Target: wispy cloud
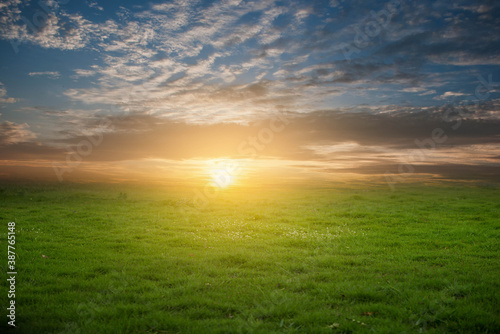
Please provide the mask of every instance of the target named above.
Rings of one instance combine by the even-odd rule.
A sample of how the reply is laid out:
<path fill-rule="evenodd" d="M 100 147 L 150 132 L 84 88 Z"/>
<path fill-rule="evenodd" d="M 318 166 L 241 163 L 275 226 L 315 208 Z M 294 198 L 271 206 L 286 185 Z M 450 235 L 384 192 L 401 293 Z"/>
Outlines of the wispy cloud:
<path fill-rule="evenodd" d="M 460 96 L 464 96 L 469 95 L 464 93 L 458 92 L 457 92 L 448 91 L 443 94 L 439 96 L 434 97 L 433 99 L 440 100 L 445 100 L 449 98 L 459 97 Z"/>
<path fill-rule="evenodd" d="M 499 56 L 491 52 L 497 43 L 490 32 L 498 30 L 494 16 L 487 18 L 476 16 L 495 12 L 496 6 L 451 7 L 443 2 L 438 2 L 435 7 L 472 12 L 474 16 L 465 17 L 459 13 L 448 22 L 445 16 L 424 15 L 430 10 L 429 3 L 404 6 L 376 39 L 372 39 L 365 51 L 352 61 L 343 60 L 334 40 L 340 42 L 355 39 L 359 27 L 371 19 L 370 8 L 384 9 L 384 2 L 356 12 L 353 6 L 334 2 L 333 6 L 349 19 L 343 25 L 338 16 L 328 16 L 316 5 L 292 1 L 288 6 L 276 6 L 273 1 L 246 2 L 226 1 L 201 6 L 195 1 L 180 1 L 152 5 L 146 10 L 135 12 L 122 8 L 117 18 L 95 23 L 60 6 L 49 15 L 44 28 L 33 34 L 21 20 L 21 2 L 11 1 L 2 8 L 10 14 L 2 26 L 4 37 L 15 38 L 49 48 L 70 49 L 89 48 L 104 51 L 102 62 L 95 64 L 92 70 L 76 70 L 75 78 L 99 75 L 97 86 L 90 88 L 72 88 L 65 93 L 68 98 L 89 103 L 104 103 L 121 106 L 126 113 L 140 105 L 149 112 L 173 117 L 191 110 L 193 120 L 202 108 L 197 106 L 197 100 L 207 102 L 204 96 L 225 89 L 224 84 L 246 86 L 266 84 L 269 98 L 263 105 L 263 99 L 246 99 L 246 108 L 260 111 L 272 109 L 293 97 L 295 107 L 306 108 L 313 102 L 318 108 L 331 102 L 326 98 L 345 94 L 349 86 L 368 93 L 372 88 L 366 85 L 403 85 L 402 92 L 416 92 L 421 96 L 432 95 L 435 89 L 421 85 L 432 76 L 421 69 L 426 62 L 453 64 L 494 64 Z M 229 119 L 223 112 L 244 106 L 232 105 L 225 108 L 216 103 L 212 105 L 221 121 Z M 315 26 L 308 25 L 306 20 L 311 17 L 324 22 Z M 96 7 L 96 3 L 90 0 L 89 6 Z M 449 98 L 442 94 L 435 99 Z M 313 51 L 314 59 L 308 56 Z"/>
<path fill-rule="evenodd" d="M 44 72 L 31 72 L 27 74 L 30 76 L 43 76 L 47 77 L 51 79 L 56 79 L 60 78 L 61 74 L 57 71 L 46 71 Z"/>
<path fill-rule="evenodd" d="M 70 76 L 74 79 L 77 79 L 83 77 L 89 77 L 93 76 L 97 73 L 95 70 L 81 69 L 74 69 L 75 75 Z"/>
<path fill-rule="evenodd" d="M 101 6 L 99 6 L 97 2 L 92 0 L 88 0 L 87 2 L 89 6 L 90 7 L 97 10 L 102 11 L 105 9 Z"/>

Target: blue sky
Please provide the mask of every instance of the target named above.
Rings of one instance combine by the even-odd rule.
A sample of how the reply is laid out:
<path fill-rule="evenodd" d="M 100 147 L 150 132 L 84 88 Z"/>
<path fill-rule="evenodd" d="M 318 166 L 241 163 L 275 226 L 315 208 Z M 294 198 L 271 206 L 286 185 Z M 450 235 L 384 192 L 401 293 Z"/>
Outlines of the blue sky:
<path fill-rule="evenodd" d="M 312 173 L 380 175 L 409 163 L 418 166 L 411 174 L 447 178 L 490 174 L 498 167 L 500 102 L 500 6 L 493 1 L 242 1 L 96 1 L 54 0 L 42 1 L 4 0 L 0 5 L 0 155 L 4 167 L 0 172 L 6 177 L 22 177 L 22 172 L 50 171 L 55 161 L 64 164 L 72 148 L 90 134 L 104 134 L 104 140 L 93 148 L 77 168 L 85 176 L 112 167 L 126 175 L 124 163 L 147 161 L 164 164 L 161 170 L 183 169 L 182 163 L 206 159 L 243 158 L 237 148 L 246 137 L 262 128 L 262 123 L 277 113 L 286 113 L 290 125 L 252 159 L 262 162 L 280 161 L 282 166 Z M 416 140 L 425 140 L 435 128 L 445 129 L 448 139 L 428 152 L 418 161 L 407 161 Z M 453 119 L 444 116 L 450 107 L 462 110 L 453 112 Z M 102 130 L 103 119 L 114 125 Z M 460 121 L 460 128 L 449 128 Z"/>

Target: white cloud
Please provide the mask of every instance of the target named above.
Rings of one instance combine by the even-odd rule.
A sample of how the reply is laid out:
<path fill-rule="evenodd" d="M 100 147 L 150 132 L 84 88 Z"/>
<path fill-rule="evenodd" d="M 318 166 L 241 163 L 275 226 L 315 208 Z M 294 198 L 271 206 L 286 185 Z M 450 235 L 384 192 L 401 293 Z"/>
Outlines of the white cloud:
<path fill-rule="evenodd" d="M 6 15 L 0 21 L 0 38 L 11 40 L 13 44 L 19 45 L 26 42 L 34 44 L 44 48 L 52 48 L 64 50 L 72 50 L 82 48 L 88 44 L 92 34 L 98 31 L 98 25 L 94 24 L 77 14 L 68 14 L 63 11 L 51 13 L 40 12 L 42 16 L 39 20 L 44 22 L 43 26 L 35 24 L 36 22 L 32 22 L 27 18 L 22 15 L 18 3 L 17 7 L 9 8 Z"/>
<path fill-rule="evenodd" d="M 434 97 L 433 99 L 438 100 L 444 100 L 450 98 L 461 96 L 463 96 L 470 95 L 465 93 L 455 92 L 448 91 L 443 94 L 439 96 Z"/>
<path fill-rule="evenodd" d="M 88 4 L 90 8 L 93 8 L 97 10 L 102 11 L 104 10 L 102 6 L 99 6 L 97 2 L 95 1 L 90 0 L 89 2 L 88 0 Z"/>
<path fill-rule="evenodd" d="M 449 54 L 439 55 L 434 55 L 429 57 L 430 60 L 436 63 L 441 64 L 460 66 L 489 65 L 500 65 L 500 55 L 494 53 L 490 54 L 484 54 L 480 55 L 469 52 L 454 52 Z"/>
<path fill-rule="evenodd" d="M 454 7 L 455 8 L 470 11 L 475 12 L 481 14 L 487 13 L 493 9 L 493 7 L 488 5 L 480 4 L 482 5 L 468 5 L 470 6 L 461 5 L 463 6 L 455 4 Z"/>
<path fill-rule="evenodd" d="M 76 74 L 70 77 L 77 79 L 81 77 L 90 77 L 95 75 L 97 71 L 93 70 L 79 69 L 75 69 L 74 71 Z"/>
<path fill-rule="evenodd" d="M 198 1 L 184 0 L 175 0 L 171 2 L 150 5 L 149 9 L 135 13 L 122 7 L 117 15 L 119 19 L 94 23 L 77 14 L 68 14 L 62 5 L 56 16 L 51 14 L 45 28 L 36 34 L 32 34 L 16 21 L 12 21 L 11 33 L 17 33 L 20 39 L 46 48 L 73 49 L 88 47 L 103 54 L 100 62 L 88 69 L 75 69 L 73 79 L 95 76 L 92 87 L 68 89 L 64 94 L 71 99 L 89 104 L 100 103 L 117 106 L 124 111 L 138 110 L 173 117 L 196 118 L 206 110 L 211 120 L 237 118 L 243 114 L 250 115 L 252 110 L 257 114 L 275 108 L 278 103 L 306 110 L 333 102 L 332 97 L 343 94 L 346 88 L 341 85 L 334 87 L 328 83 L 350 75 L 349 71 L 335 70 L 337 65 L 330 63 L 314 66 L 322 60 L 322 54 L 315 58 L 296 51 L 307 51 L 304 45 L 310 43 L 301 36 L 295 36 L 313 10 L 312 5 L 293 3 L 289 6 L 275 6 L 272 0 L 249 2 L 224 0 L 201 7 Z M 245 95 L 233 87 L 263 83 L 274 75 L 276 81 L 266 86 L 266 96 Z M 342 40 L 351 35 L 356 22 L 333 32 L 328 38 Z M 404 88 L 403 92 L 417 93 L 422 96 L 437 93 L 423 86 Z M 292 18 L 286 31 L 274 26 L 275 19 L 281 15 Z M 321 51 L 330 55 L 336 47 L 336 43 L 322 43 Z M 366 83 L 366 77 L 360 76 L 359 80 L 350 80 L 349 85 Z M 253 21 L 241 22 L 240 18 L 250 13 Z M 242 99 L 232 99 L 226 92 L 234 93 Z M 326 70 L 319 79 L 314 78 L 319 70 Z M 451 97 L 448 92 L 435 99 L 443 99 Z M 98 6 L 95 1 L 89 0 L 88 5 L 92 7 Z M 311 36 L 312 42 L 322 36 Z M 241 115 L 234 115 L 236 109 Z"/>
<path fill-rule="evenodd" d="M 27 74 L 30 76 L 45 76 L 51 79 L 57 79 L 61 77 L 60 72 L 56 71 L 47 71 L 43 72 L 31 72 Z"/>
<path fill-rule="evenodd" d="M 409 88 L 405 88 L 400 91 L 414 93 L 422 92 L 426 90 L 426 88 L 420 87 L 407 87 Z"/>
<path fill-rule="evenodd" d="M 13 103 L 17 101 L 17 99 L 11 97 L 7 97 L 7 91 L 4 85 L 0 81 L 0 103 Z"/>
<path fill-rule="evenodd" d="M 419 95 L 419 96 L 423 96 L 428 95 L 436 94 L 436 91 L 434 90 L 429 90 L 424 92 L 420 94 Z"/>
<path fill-rule="evenodd" d="M 0 144 L 13 144 L 32 141 L 32 140 L 37 138 L 33 132 L 29 130 L 30 126 L 26 123 L 20 124 L 8 121 L 0 122 Z"/>
<path fill-rule="evenodd" d="M 103 103 L 120 106 L 124 111 L 138 110 L 167 116 L 194 119 L 198 117 L 206 119 L 205 111 L 211 121 L 233 118 L 260 112 L 273 106 L 273 102 L 267 98 L 239 93 L 238 89 L 224 88 L 223 84 L 229 84 L 242 75 L 248 75 L 245 79 L 248 85 L 259 82 L 274 65 L 284 49 L 268 48 L 265 57 L 256 57 L 243 54 L 235 47 L 255 37 L 262 44 L 271 43 L 281 36 L 271 29 L 273 20 L 286 9 L 272 8 L 273 1 L 261 1 L 254 3 L 245 3 L 238 1 L 227 1 L 217 2 L 201 10 L 195 1 L 176 1 L 172 3 L 153 5 L 150 10 L 132 15 L 124 23 L 108 22 L 100 26 L 102 36 L 99 48 L 114 53 L 105 53 L 104 64 L 89 71 L 77 70 L 75 77 L 94 74 L 99 76 L 96 87 L 84 89 L 70 89 L 64 94 L 70 98 L 87 103 Z M 258 22 L 234 25 L 239 18 L 247 13 L 263 10 Z M 268 88 L 270 92 L 287 88 L 276 85 Z M 217 49 L 206 55 L 200 53 L 207 47 Z M 287 96 L 292 100 L 291 92 L 282 92 L 277 99 Z M 240 98 L 234 100 L 228 92 L 232 92 Z M 168 57 L 158 58 L 158 54 L 168 54 Z M 227 57 L 234 58 L 228 62 L 221 60 Z M 234 115 L 234 110 L 239 110 L 239 115 Z M 193 64 L 193 57 L 199 57 Z M 235 60 L 235 55 L 242 59 Z"/>

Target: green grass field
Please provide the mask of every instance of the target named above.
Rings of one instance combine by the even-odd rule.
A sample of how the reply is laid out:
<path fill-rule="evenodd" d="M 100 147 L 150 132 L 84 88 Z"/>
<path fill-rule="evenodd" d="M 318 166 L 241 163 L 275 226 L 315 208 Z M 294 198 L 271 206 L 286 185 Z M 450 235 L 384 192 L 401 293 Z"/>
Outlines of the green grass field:
<path fill-rule="evenodd" d="M 419 333 L 500 333 L 500 188 L 493 185 L 437 185 L 431 186 L 399 185 L 394 193 L 386 186 L 346 187 L 235 188 L 225 190 L 206 207 L 201 209 L 193 205 L 189 189 L 157 188 L 109 185 L 2 185 L 0 189 L 0 208 L 2 257 L 1 270 L 7 273 L 7 223 L 16 222 L 16 332 L 25 333 Z M 4 311 L 2 328 L 7 328 L 7 282 L 3 279 L 0 303 Z"/>

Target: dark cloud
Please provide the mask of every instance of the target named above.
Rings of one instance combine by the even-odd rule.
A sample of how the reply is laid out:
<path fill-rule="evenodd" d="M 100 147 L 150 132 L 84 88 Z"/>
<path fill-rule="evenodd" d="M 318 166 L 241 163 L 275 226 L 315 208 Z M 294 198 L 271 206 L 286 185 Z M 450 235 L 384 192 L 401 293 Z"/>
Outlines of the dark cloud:
<path fill-rule="evenodd" d="M 58 148 L 45 144 L 36 143 L 28 142 L 18 143 L 6 145 L 0 145 L 0 161 L 5 160 L 18 160 L 22 161 L 36 160 L 40 159 L 43 160 L 64 160 L 66 150 Z"/>
<path fill-rule="evenodd" d="M 495 165 L 457 164 L 451 164 L 447 163 L 428 165 L 430 164 L 411 164 L 411 173 L 406 171 L 402 174 L 400 168 L 401 164 L 390 164 L 376 163 L 370 165 L 351 168 L 321 169 L 322 172 L 333 173 L 349 173 L 371 175 L 380 175 L 387 176 L 390 182 L 404 182 L 414 177 L 421 177 L 427 175 L 431 176 L 436 179 L 459 180 L 479 180 L 500 181 L 500 165 Z"/>
<path fill-rule="evenodd" d="M 359 113 L 331 111 L 322 111 L 305 115 L 301 121 L 313 131 L 303 131 L 303 142 L 313 144 L 320 142 L 338 142 L 353 141 L 365 146 L 384 146 L 401 149 L 414 147 L 414 140 L 419 139 L 429 138 L 433 130 L 439 128 L 448 136 L 447 145 L 465 145 L 487 143 L 500 143 L 500 119 L 488 120 L 476 119 L 475 114 L 471 112 L 462 117 L 457 117 L 458 111 L 454 114 L 451 107 L 434 108 L 426 110 L 407 112 L 404 107 L 396 107 L 395 111 L 388 113 L 373 113 L 363 112 Z"/>
<path fill-rule="evenodd" d="M 459 108 L 450 106 L 430 108 L 409 108 L 393 106 L 358 110 L 324 110 L 306 114 L 288 113 L 286 127 L 281 131 L 275 133 L 268 144 L 267 139 L 263 149 L 258 149 L 260 156 L 273 156 L 284 159 L 319 159 L 318 155 L 303 147 L 319 145 L 334 145 L 347 142 L 354 142 L 363 147 L 382 147 L 393 150 L 410 149 L 417 148 L 415 140 L 421 141 L 432 138 L 434 129 L 442 129 L 442 135 L 447 137 L 446 141 L 439 143 L 449 147 L 500 143 L 500 118 L 483 119 L 496 104 L 492 102 L 487 106 L 482 105 Z M 174 121 L 152 115 L 130 115 L 126 117 L 116 117 L 108 118 L 109 130 L 91 135 L 99 144 L 95 146 L 88 159 L 105 161 L 153 158 L 174 159 L 211 158 L 240 155 L 237 147 L 250 137 L 257 137 L 262 130 L 270 127 L 270 118 L 246 125 L 231 123 L 203 124 L 192 124 Z M 55 141 L 58 147 L 69 145 L 73 147 L 89 139 L 85 136 L 65 132 L 64 134 L 72 137 Z M 101 120 L 93 119 L 81 127 L 89 129 L 97 129 Z M 28 152 L 30 147 L 36 152 L 36 145 L 23 147 Z M 46 153 L 42 149 L 41 156 Z M 260 92 L 260 87 L 255 89 Z"/>

